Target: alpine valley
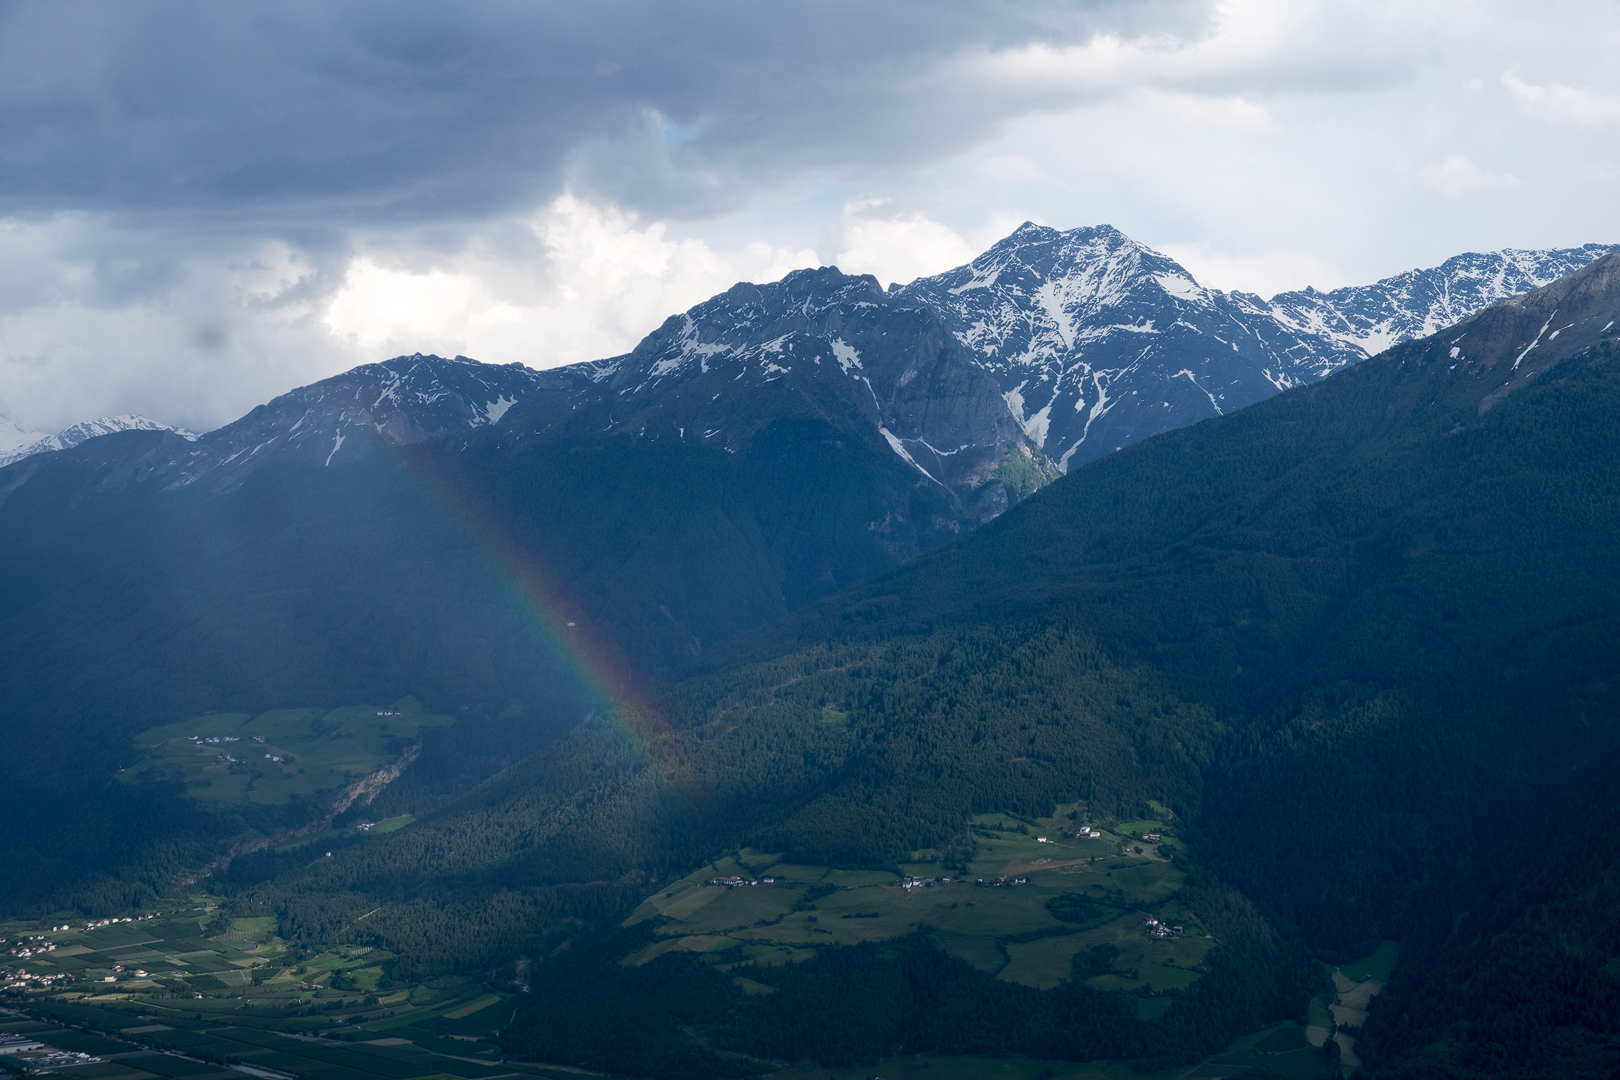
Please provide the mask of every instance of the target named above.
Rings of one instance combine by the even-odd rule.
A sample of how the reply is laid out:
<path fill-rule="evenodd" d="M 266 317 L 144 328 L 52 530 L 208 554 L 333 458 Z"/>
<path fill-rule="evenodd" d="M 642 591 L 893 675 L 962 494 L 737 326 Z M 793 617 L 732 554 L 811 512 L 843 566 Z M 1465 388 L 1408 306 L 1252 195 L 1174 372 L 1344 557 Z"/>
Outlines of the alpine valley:
<path fill-rule="evenodd" d="M 1598 1077 L 1620 1073 L 1616 689 L 1620 636 L 1619 247 L 1468 254 L 1363 287 L 1262 297 L 1202 288 L 1183 267 L 1106 226 L 1061 232 L 1027 223 L 965 267 L 896 287 L 824 267 L 734 288 L 668 320 L 624 356 L 547 371 L 414 354 L 363 367 L 288 393 L 202 436 L 130 416 L 43 436 L 5 425 L 0 487 L 0 845 L 14 1034 L 103 1056 L 107 1080 L 465 1076 L 906 1077 Z"/>

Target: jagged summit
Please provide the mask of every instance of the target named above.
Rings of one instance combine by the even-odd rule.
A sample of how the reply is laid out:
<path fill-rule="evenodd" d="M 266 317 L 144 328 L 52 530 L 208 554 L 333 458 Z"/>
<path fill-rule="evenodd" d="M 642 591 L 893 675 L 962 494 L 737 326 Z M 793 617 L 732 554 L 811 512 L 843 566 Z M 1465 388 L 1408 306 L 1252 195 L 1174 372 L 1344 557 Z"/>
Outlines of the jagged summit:
<path fill-rule="evenodd" d="M 968 265 L 903 287 L 898 296 L 933 308 L 995 376 L 1014 416 L 1047 454 L 1065 468 L 1102 455 L 1157 432 L 1239 408 L 1309 378 L 1299 368 L 1314 352 L 1269 320 L 1258 334 L 1245 306 L 1200 285 L 1184 267 L 1108 226 L 1061 231 L 1027 223 Z"/>
<path fill-rule="evenodd" d="M 1491 305 L 1549 284 L 1619 249 L 1616 245 L 1588 244 L 1578 248 L 1545 250 L 1506 249 L 1487 253 L 1466 253 L 1451 257 L 1437 267 L 1407 271 L 1366 286 L 1346 287 L 1325 292 L 1309 289 L 1277 294 L 1265 304 L 1277 320 L 1304 333 L 1314 334 L 1350 351 L 1369 357 L 1399 342 L 1433 333 Z"/>
<path fill-rule="evenodd" d="M 971 263 L 894 291 L 898 298 L 932 307 L 996 378 L 1010 410 L 1028 435 L 1064 469 L 1166 430 L 1232 411 L 1283 389 L 1314 381 L 1393 345 L 1428 333 L 1520 292 L 1545 285 L 1617 248 L 1603 244 L 1552 251 L 1509 250 L 1458 255 L 1436 268 L 1410 271 L 1369 285 L 1322 292 L 1309 288 L 1272 297 L 1203 288 L 1183 266 L 1107 225 L 1062 231 L 1026 222 Z"/>
<path fill-rule="evenodd" d="M 1206 288 L 1175 261 L 1106 224 L 1063 231 L 1027 221 L 971 263 L 885 291 L 875 278 L 826 267 L 798 270 L 771 284 L 743 283 L 666 320 L 626 355 L 547 371 L 418 354 L 368 364 L 281 396 L 195 443 L 169 470 L 178 485 L 207 481 L 228 488 L 269 460 L 338 465 L 379 448 L 447 438 L 529 445 L 566 436 L 618 433 L 681 438 L 737 453 L 765 428 L 786 417 L 815 419 L 875 440 L 924 482 L 947 490 L 967 517 L 984 521 L 1038 485 L 1045 477 L 1166 430 L 1230 412 L 1287 388 L 1313 382 L 1400 341 L 1422 336 L 1518 293 L 1537 289 L 1617 249 L 1603 244 L 1560 250 L 1470 253 L 1368 285 L 1325 291 L 1308 288 L 1271 297 Z M 141 418 L 125 417 L 93 422 L 0 455 L 0 464 L 114 430 L 166 427 Z"/>
<path fill-rule="evenodd" d="M 295 460 L 329 466 L 385 446 L 400 446 L 462 433 L 499 423 L 514 406 L 575 386 L 579 378 L 567 371 L 539 372 L 519 364 L 491 365 L 462 356 L 450 358 L 418 353 L 362 366 L 277 397 L 234 422 L 204 436 L 179 467 L 175 483 L 185 485 L 206 479 L 213 484 L 230 487 L 268 460 Z"/>
<path fill-rule="evenodd" d="M 742 283 L 666 321 L 626 355 L 569 369 L 598 389 L 553 400 L 533 422 L 540 436 L 583 430 L 662 433 L 736 451 L 772 422 L 785 417 L 813 418 L 876 438 L 925 480 L 951 491 L 978 518 L 993 516 L 1030 487 L 995 484 L 1008 455 L 1015 452 L 1034 474 L 1046 467 L 1036 446 L 1010 417 L 994 380 L 929 308 L 887 294 L 872 275 L 846 275 L 834 266 L 795 271 L 774 284 Z"/>

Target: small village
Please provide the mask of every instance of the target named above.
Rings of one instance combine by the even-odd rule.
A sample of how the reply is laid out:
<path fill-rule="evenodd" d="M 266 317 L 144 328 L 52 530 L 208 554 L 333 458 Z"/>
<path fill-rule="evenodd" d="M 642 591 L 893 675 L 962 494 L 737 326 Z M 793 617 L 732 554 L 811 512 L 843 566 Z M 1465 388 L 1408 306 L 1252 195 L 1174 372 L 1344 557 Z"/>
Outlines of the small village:
<path fill-rule="evenodd" d="M 1163 923 L 1155 917 L 1147 916 L 1143 921 L 1147 934 L 1151 937 L 1159 939 L 1178 936 L 1185 934 L 1185 928 L 1179 925 L 1173 926 Z"/>

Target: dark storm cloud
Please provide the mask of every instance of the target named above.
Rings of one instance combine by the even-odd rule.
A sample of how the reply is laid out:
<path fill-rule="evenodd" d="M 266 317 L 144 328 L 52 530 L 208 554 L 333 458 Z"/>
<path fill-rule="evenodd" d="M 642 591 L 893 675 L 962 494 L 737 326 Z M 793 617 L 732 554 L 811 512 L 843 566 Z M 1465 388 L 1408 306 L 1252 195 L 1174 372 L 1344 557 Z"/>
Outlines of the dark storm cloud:
<path fill-rule="evenodd" d="M 378 222 L 481 216 L 543 201 L 568 181 L 641 209 L 703 214 L 732 205 L 752 188 L 809 169 L 901 164 L 935 158 L 985 137 L 1005 117 L 1033 106 L 940 79 L 953 57 L 1040 41 L 1059 46 L 1108 29 L 1131 33 L 1155 25 L 1196 31 L 1202 4 L 1000 2 L 612 3 L 7 3 L 0 7 L 0 213 L 77 209 L 129 213 L 215 213 L 234 221 Z"/>

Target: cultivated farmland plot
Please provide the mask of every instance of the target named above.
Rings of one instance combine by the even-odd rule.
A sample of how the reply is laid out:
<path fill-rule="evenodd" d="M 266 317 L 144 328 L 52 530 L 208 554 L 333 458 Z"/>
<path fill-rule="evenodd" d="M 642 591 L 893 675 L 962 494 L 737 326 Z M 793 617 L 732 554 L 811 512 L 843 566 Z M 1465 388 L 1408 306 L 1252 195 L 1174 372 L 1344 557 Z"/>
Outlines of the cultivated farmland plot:
<path fill-rule="evenodd" d="M 1106 945 L 1116 950 L 1104 971 L 1088 971 L 1082 976 L 1100 989 L 1152 992 L 1183 989 L 1200 978 L 1204 956 L 1215 944 L 1192 913 L 1182 911 L 1173 899 L 1184 876 L 1172 857 L 1177 843 L 1163 819 L 1116 823 L 1095 837 L 1077 838 L 1083 807 L 1064 806 L 1051 818 L 1028 821 L 1003 814 L 982 814 L 974 818 L 975 852 L 968 865 L 947 872 L 931 852 L 913 853 L 920 860 L 883 871 L 791 864 L 767 853 L 744 850 L 702 868 L 650 895 L 624 924 L 653 926 L 657 939 L 626 961 L 638 965 L 675 949 L 698 952 L 725 971 L 747 964 L 770 965 L 802 961 L 828 945 L 887 940 L 927 928 L 945 950 L 1000 978 L 1046 989 L 1075 975 L 1075 958 Z M 1144 997 L 1141 1012 L 1148 1017 L 1169 1000 Z M 1148 920 L 1183 930 L 1154 938 Z M 733 878 L 772 883 L 720 885 L 711 882 Z"/>
<path fill-rule="evenodd" d="M 144 756 L 117 776 L 125 782 L 181 780 L 189 797 L 205 801 L 280 804 L 296 798 L 310 799 L 370 775 L 396 759 L 424 727 L 442 727 L 454 722 L 452 717 L 431 713 L 409 696 L 389 706 L 357 705 L 334 709 L 280 709 L 258 714 L 212 713 L 146 731 L 134 740 Z"/>

